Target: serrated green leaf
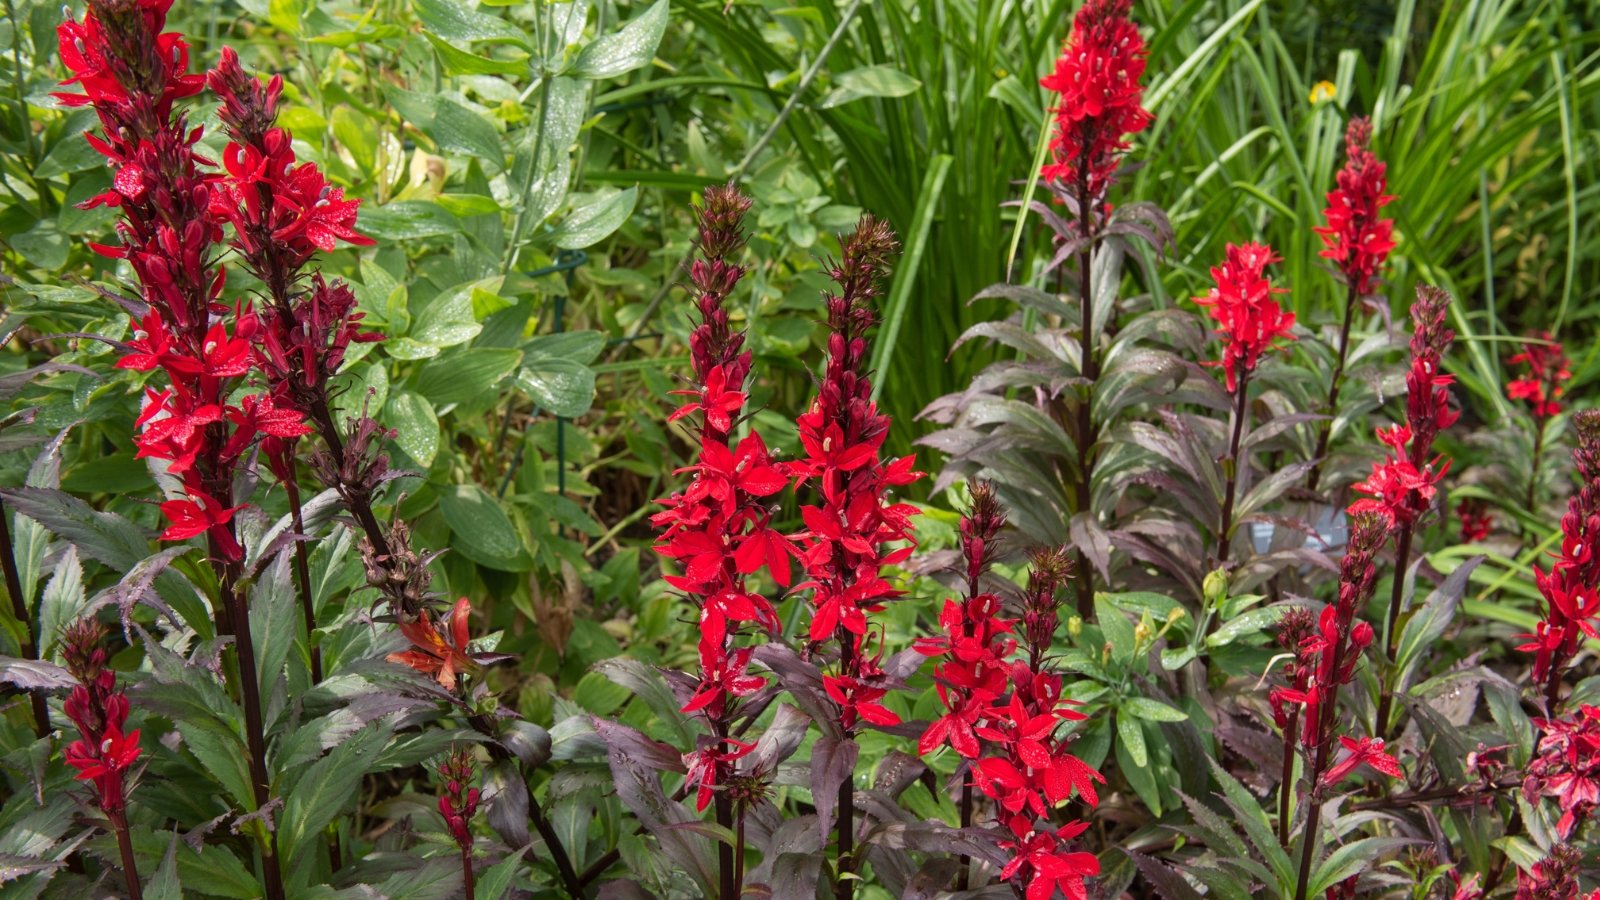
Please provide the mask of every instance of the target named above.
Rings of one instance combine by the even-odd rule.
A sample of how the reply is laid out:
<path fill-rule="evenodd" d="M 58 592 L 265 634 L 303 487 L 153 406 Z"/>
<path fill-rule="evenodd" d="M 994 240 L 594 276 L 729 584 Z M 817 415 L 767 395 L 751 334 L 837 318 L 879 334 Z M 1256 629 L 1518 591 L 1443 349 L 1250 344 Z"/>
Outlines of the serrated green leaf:
<path fill-rule="evenodd" d="M 389 738 L 391 729 L 381 724 L 368 727 L 335 747 L 325 756 L 309 766 L 284 792 L 285 800 L 282 816 L 278 820 L 279 851 L 289 872 L 303 872 L 311 868 L 303 856 L 316 850 L 322 830 L 354 800 L 357 790 Z"/>

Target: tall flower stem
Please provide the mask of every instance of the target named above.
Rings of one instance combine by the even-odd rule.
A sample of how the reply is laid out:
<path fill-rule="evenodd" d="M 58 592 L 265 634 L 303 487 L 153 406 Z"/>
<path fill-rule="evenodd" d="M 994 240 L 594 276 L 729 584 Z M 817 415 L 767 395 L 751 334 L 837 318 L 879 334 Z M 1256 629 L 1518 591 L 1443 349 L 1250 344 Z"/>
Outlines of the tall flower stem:
<path fill-rule="evenodd" d="M 1224 502 L 1217 537 L 1217 558 L 1219 565 L 1227 563 L 1231 552 L 1231 535 L 1234 525 L 1235 500 L 1241 465 L 1239 457 L 1244 422 L 1248 412 L 1248 385 L 1250 370 L 1246 369 L 1239 374 L 1233 417 L 1233 426 L 1229 449 L 1227 473 L 1225 483 Z"/>
<path fill-rule="evenodd" d="M 295 543 L 295 563 L 297 586 L 301 604 L 309 651 L 312 680 L 315 685 L 323 680 L 322 658 L 320 648 L 316 645 L 315 630 L 317 626 L 309 572 L 308 553 L 305 539 L 297 539 Z M 292 526 L 296 534 L 302 538 L 306 536 L 298 481 L 291 477 L 284 482 L 290 506 Z"/>
<path fill-rule="evenodd" d="M 270 801 L 270 778 L 267 767 L 264 728 L 257 669 L 247 601 L 238 587 L 239 572 L 237 563 L 229 563 L 222 568 L 221 588 L 224 604 L 230 609 L 230 620 L 236 626 L 234 633 L 240 695 L 244 706 L 247 747 L 253 792 L 257 809 L 265 808 Z M 268 900 L 283 900 L 285 893 L 276 852 L 276 837 L 274 832 L 268 832 L 261 844 L 264 887 Z"/>
<path fill-rule="evenodd" d="M 852 876 L 854 864 L 854 778 L 847 776 L 840 782 L 836 804 L 838 815 L 836 829 L 836 878 L 834 895 L 837 900 L 852 900 L 855 880 Z M 840 671 L 848 675 L 856 671 L 856 649 L 853 636 L 841 626 L 839 632 L 841 651 L 841 662 Z M 846 728 L 845 739 L 851 739 L 851 729 Z"/>
<path fill-rule="evenodd" d="M 1535 435 L 1533 452 L 1528 481 L 1525 494 L 1525 507 L 1530 513 L 1534 513 L 1537 496 L 1537 488 L 1545 441 L 1545 420 L 1535 417 Z"/>
<path fill-rule="evenodd" d="M 972 823 L 974 796 L 972 783 L 969 776 L 963 783 L 960 805 L 960 828 L 964 830 L 970 827 Z M 962 853 L 958 858 L 959 868 L 957 891 L 964 891 L 968 889 L 970 884 L 971 864 L 971 856 Z"/>
<path fill-rule="evenodd" d="M 1278 838 L 1285 849 L 1289 848 L 1291 798 L 1294 786 L 1293 782 L 1296 736 L 1299 719 L 1299 709 L 1290 711 L 1287 724 L 1283 730 L 1284 737 L 1283 756 L 1279 798 Z"/>
<path fill-rule="evenodd" d="M 1389 738 L 1389 720 L 1398 674 L 1395 669 L 1399 638 L 1398 619 L 1404 591 L 1405 575 L 1409 566 L 1414 530 L 1413 523 L 1397 524 L 1395 569 L 1390 601 L 1386 618 L 1385 641 L 1385 670 L 1382 680 L 1382 687 L 1374 723 L 1374 732 L 1378 737 Z"/>
<path fill-rule="evenodd" d="M 1094 321 L 1092 260 L 1095 231 L 1093 201 L 1090 189 L 1088 171 L 1080 171 L 1077 188 L 1077 196 L 1080 230 L 1083 245 L 1078 254 L 1080 309 L 1080 370 L 1086 382 L 1077 415 L 1079 477 L 1079 513 L 1094 517 L 1092 494 L 1095 456 L 1094 449 L 1098 439 L 1092 411 L 1095 383 L 1099 375 L 1099 364 L 1093 326 Z M 1085 552 L 1080 548 L 1077 552 L 1077 608 L 1079 616 L 1087 620 L 1093 614 L 1093 570 Z"/>
<path fill-rule="evenodd" d="M 125 811 L 118 810 L 107 815 L 117 840 L 129 900 L 142 900 L 142 888 Z"/>
<path fill-rule="evenodd" d="M 1332 426 L 1338 410 L 1338 401 L 1348 354 L 1349 340 L 1353 320 L 1359 297 L 1357 286 L 1352 282 L 1348 289 L 1345 310 L 1338 343 L 1338 354 L 1325 407 L 1328 419 L 1322 423 L 1313 457 L 1314 465 L 1308 479 L 1308 489 L 1315 491 L 1319 485 L 1325 458 L 1330 443 Z"/>
<path fill-rule="evenodd" d="M 12 611 L 20 630 L 21 645 L 19 649 L 23 659 L 38 660 L 39 644 L 34 641 L 35 626 L 24 602 L 20 577 L 15 558 L 13 542 L 9 527 L 10 513 L 0 500 L 0 569 L 3 573 L 5 587 L 11 599 Z M 36 736 L 43 739 L 50 731 L 48 709 L 44 695 L 34 690 L 30 695 Z"/>

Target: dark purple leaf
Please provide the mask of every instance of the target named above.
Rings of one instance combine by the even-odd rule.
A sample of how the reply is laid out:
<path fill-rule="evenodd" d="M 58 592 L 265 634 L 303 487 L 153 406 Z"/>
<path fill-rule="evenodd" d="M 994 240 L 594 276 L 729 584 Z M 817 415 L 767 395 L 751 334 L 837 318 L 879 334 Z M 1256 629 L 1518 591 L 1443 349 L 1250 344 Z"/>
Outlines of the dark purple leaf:
<path fill-rule="evenodd" d="M 842 786 L 853 781 L 853 775 L 860 748 L 852 739 L 846 738 L 842 740 L 829 736 L 818 737 L 813 745 L 810 763 L 810 783 L 813 801 L 817 814 L 820 835 L 825 836 L 833 828 L 838 796 Z"/>
<path fill-rule="evenodd" d="M 49 691 L 69 689 L 78 683 L 66 669 L 44 660 L 32 660 L 0 656 L 0 682 L 10 684 L 22 690 L 40 690 Z"/>

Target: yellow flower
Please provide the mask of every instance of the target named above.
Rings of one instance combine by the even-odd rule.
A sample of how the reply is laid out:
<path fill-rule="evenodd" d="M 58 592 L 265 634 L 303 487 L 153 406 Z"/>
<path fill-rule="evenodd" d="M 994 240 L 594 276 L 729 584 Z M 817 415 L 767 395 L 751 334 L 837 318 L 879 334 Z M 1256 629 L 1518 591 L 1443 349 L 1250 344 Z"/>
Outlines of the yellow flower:
<path fill-rule="evenodd" d="M 1316 83 L 1310 91 L 1309 102 L 1313 105 L 1336 99 L 1338 88 L 1331 82 L 1324 80 Z"/>

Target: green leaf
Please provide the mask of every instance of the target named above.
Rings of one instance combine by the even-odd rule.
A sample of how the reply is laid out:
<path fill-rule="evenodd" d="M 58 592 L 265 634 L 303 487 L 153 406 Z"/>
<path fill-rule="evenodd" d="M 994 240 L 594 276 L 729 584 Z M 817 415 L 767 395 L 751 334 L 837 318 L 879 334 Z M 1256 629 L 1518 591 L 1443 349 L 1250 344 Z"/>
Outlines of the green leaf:
<path fill-rule="evenodd" d="M 421 355 L 434 356 L 441 349 L 469 341 L 483 330 L 473 314 L 471 293 L 478 283 L 470 283 L 442 293 L 435 297 L 417 315 L 412 327 L 406 336 L 421 346 L 432 350 Z"/>
<path fill-rule="evenodd" d="M 572 210 L 551 235 L 551 239 L 556 246 L 565 249 L 581 249 L 591 246 L 609 236 L 624 224 L 632 213 L 637 201 L 637 187 L 630 187 L 622 191 L 605 195 L 595 201 Z"/>
<path fill-rule="evenodd" d="M 423 396 L 407 391 L 397 391 L 388 398 L 384 423 L 396 431 L 396 443 L 408 456 L 425 470 L 431 466 L 439 448 L 440 427 L 432 405 Z"/>
<path fill-rule="evenodd" d="M 1308 896 L 1319 897 L 1340 882 L 1372 867 L 1373 861 L 1403 847 L 1421 843 L 1419 839 L 1394 837 L 1366 837 L 1341 845 L 1318 864 L 1310 881 L 1311 885 Z"/>
<path fill-rule="evenodd" d="M 430 32 L 424 32 L 424 36 L 439 54 L 445 72 L 450 75 L 474 75 L 495 74 L 518 75 L 528 72 L 530 67 L 529 57 L 525 54 L 499 59 L 474 54 L 462 49 Z"/>
<path fill-rule="evenodd" d="M 1136 793 L 1154 815 L 1160 816 L 1162 808 L 1160 790 L 1151 767 L 1143 753 L 1144 746 L 1142 732 L 1136 721 L 1132 724 L 1133 731 L 1139 734 L 1137 746 L 1141 753 L 1136 756 L 1131 742 L 1126 739 L 1122 717 L 1118 716 L 1118 732 L 1125 737 L 1116 742 L 1115 753 L 1119 770 L 1123 773 Z"/>
<path fill-rule="evenodd" d="M 1137 615 L 1148 612 L 1158 621 L 1165 620 L 1175 610 L 1184 609 L 1183 604 L 1169 596 L 1153 592 L 1138 591 L 1119 593 L 1107 593 L 1103 595 L 1107 601 L 1118 608 Z"/>
<path fill-rule="evenodd" d="M 514 43 L 531 48 L 531 43 L 524 32 L 509 21 L 498 16 L 473 9 L 464 0 L 413 0 L 413 7 L 421 23 L 425 29 L 449 41 L 464 43 L 475 42 Z"/>
<path fill-rule="evenodd" d="M 1147 747 L 1142 727 L 1134 716 L 1120 714 L 1115 717 L 1120 748 L 1125 748 L 1129 757 L 1138 768 L 1145 769 L 1149 763 Z"/>
<path fill-rule="evenodd" d="M 453 215 L 460 217 L 469 217 L 497 213 L 501 211 L 501 205 L 492 197 L 480 194 L 442 194 L 434 199 L 440 206 Z"/>
<path fill-rule="evenodd" d="M 392 733 L 387 726 L 379 724 L 365 729 L 333 748 L 326 756 L 312 764 L 284 790 L 285 802 L 278 824 L 279 850 L 289 872 L 304 871 L 311 868 L 304 855 L 317 850 L 322 830 L 354 800 L 357 790 Z"/>
<path fill-rule="evenodd" d="M 572 699 L 577 705 L 597 715 L 608 716 L 614 712 L 631 697 L 632 693 L 628 687 L 614 682 L 598 672 L 590 671 L 582 677 L 574 691 Z"/>
<path fill-rule="evenodd" d="M 149 900 L 183 900 L 181 885 L 179 881 L 177 862 L 178 837 L 175 832 L 171 838 L 168 848 L 159 867 L 143 889 L 142 895 Z"/>
<path fill-rule="evenodd" d="M 595 38 L 581 50 L 574 65 L 573 74 L 592 79 L 611 78 L 648 65 L 654 57 L 668 22 L 669 0 L 658 0 L 650 8 L 627 23 L 615 33 Z"/>
<path fill-rule="evenodd" d="M 595 360 L 605 345 L 605 336 L 599 332 L 584 330 L 534 336 L 523 343 L 523 349 L 527 354 L 561 358 L 588 365 Z"/>
<path fill-rule="evenodd" d="M 330 125 L 334 138 L 348 150 L 357 167 L 363 172 L 372 172 L 375 166 L 378 143 L 378 134 L 373 119 L 358 112 L 348 106 L 340 105 L 331 112 Z M 361 211 L 360 219 L 363 232 L 368 230 L 367 218 L 371 209 Z"/>
<path fill-rule="evenodd" d="M 440 510 L 454 534 L 450 547 L 465 557 L 489 568 L 504 571 L 526 571 L 532 568 L 533 562 L 512 522 L 497 500 L 476 485 L 459 485 L 439 491 Z"/>
<path fill-rule="evenodd" d="M 404 241 L 455 234 L 461 231 L 461 222 L 437 203 L 420 200 L 416 201 L 401 201 L 360 210 L 358 227 L 361 232 L 376 239 L 396 241 Z"/>
<path fill-rule="evenodd" d="M 1096 619 L 1107 642 L 1111 645 L 1113 658 L 1124 665 L 1131 661 L 1135 650 L 1135 630 L 1125 613 L 1110 604 L 1103 594 L 1095 597 Z"/>
<path fill-rule="evenodd" d="M 1118 707 L 1120 711 L 1124 711 L 1147 721 L 1162 722 L 1182 722 L 1188 720 L 1188 715 L 1180 710 L 1159 701 L 1143 697 L 1130 697 L 1122 699 Z"/>
<path fill-rule="evenodd" d="M 510 853 L 500 862 L 486 870 L 477 880 L 475 890 L 475 900 L 496 900 L 511 895 L 511 887 L 519 870 L 528 846 Z"/>
<path fill-rule="evenodd" d="M 256 652 L 258 676 L 262 697 L 270 697 L 301 630 L 297 593 L 291 579 L 290 560 L 293 551 L 285 548 L 266 566 L 250 589 L 249 602 L 251 635 Z"/>
<path fill-rule="evenodd" d="M 859 99 L 872 97 L 885 98 L 897 98 L 910 95 L 922 86 L 921 82 L 890 65 L 873 65 L 853 69 L 838 76 L 835 80 L 836 87 L 820 103 L 820 108 L 825 109 L 836 107 Z"/>
<path fill-rule="evenodd" d="M 7 238 L 12 247 L 29 263 L 42 269 L 55 270 L 66 263 L 70 247 L 67 239 L 52 220 L 40 220 L 28 231 Z"/>
<path fill-rule="evenodd" d="M 523 358 L 522 351 L 505 348 L 474 348 L 435 358 L 423 365 L 417 381 L 418 391 L 429 399 L 437 407 L 445 407 L 495 392 L 503 379 L 516 370 Z"/>
<path fill-rule="evenodd" d="M 478 160 L 487 170 L 497 173 L 504 168 L 504 154 L 498 130 L 487 119 L 446 96 L 414 92 L 386 85 L 383 94 L 401 116 L 433 140 L 441 150 L 457 153 Z"/>
<path fill-rule="evenodd" d="M 1213 777 L 1222 789 L 1224 797 L 1235 814 L 1235 821 L 1241 825 L 1254 848 L 1267 862 L 1282 889 L 1293 890 L 1295 877 L 1291 862 L 1273 832 L 1269 818 L 1253 795 L 1213 757 L 1208 756 L 1207 761 L 1211 768 Z"/>
<path fill-rule="evenodd" d="M 1225 623 L 1206 639 L 1207 646 L 1216 647 L 1223 646 L 1241 637 L 1258 633 L 1277 624 L 1287 610 L 1284 606 L 1274 606 L 1250 610 L 1231 619 Z"/>
<path fill-rule="evenodd" d="M 529 353 L 515 380 L 516 386 L 548 412 L 558 416 L 574 418 L 588 411 L 595 397 L 595 373 L 584 364 L 571 359 L 549 356 L 539 353 Z"/>
<path fill-rule="evenodd" d="M 207 846 L 203 855 L 180 842 L 173 851 L 176 860 L 177 878 L 183 887 L 198 896 L 250 900 L 264 896 L 260 885 L 240 861 L 224 846 L 214 845 Z M 140 867 L 155 871 L 160 868 L 167 852 L 173 846 L 165 833 L 139 828 L 129 830 Z"/>

